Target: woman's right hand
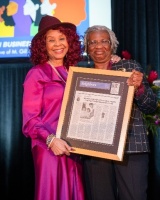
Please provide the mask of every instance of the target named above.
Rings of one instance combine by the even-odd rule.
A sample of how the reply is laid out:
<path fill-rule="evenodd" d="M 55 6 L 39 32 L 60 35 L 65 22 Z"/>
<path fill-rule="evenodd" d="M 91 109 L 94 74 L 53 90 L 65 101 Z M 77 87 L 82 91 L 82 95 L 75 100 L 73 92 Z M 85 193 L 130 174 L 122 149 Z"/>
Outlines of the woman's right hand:
<path fill-rule="evenodd" d="M 52 142 L 50 146 L 50 148 L 55 155 L 60 155 L 58 156 L 64 155 L 64 154 L 68 156 L 70 155 L 70 151 L 72 150 L 72 147 L 71 147 L 63 140 L 59 138 L 55 138 Z"/>

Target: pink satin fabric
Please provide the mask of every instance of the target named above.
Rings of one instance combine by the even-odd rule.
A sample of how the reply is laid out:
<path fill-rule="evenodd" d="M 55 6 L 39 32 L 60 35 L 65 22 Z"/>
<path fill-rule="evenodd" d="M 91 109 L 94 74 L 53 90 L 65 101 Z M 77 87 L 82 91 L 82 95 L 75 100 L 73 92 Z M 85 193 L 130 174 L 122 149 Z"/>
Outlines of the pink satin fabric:
<path fill-rule="evenodd" d="M 84 200 L 84 196 L 82 178 L 82 164 L 80 158 L 76 155 L 71 155 L 70 157 L 64 156 L 54 156 L 52 152 L 44 149 L 38 146 L 35 146 L 32 150 L 34 160 L 35 170 L 35 182 L 36 180 L 35 189 L 35 200 Z"/>
<path fill-rule="evenodd" d="M 84 200 L 84 196 L 82 174 L 82 165 L 79 156 L 75 154 L 70 156 L 55 156 L 52 151 L 47 149 L 46 143 L 46 139 L 49 134 L 54 133 L 55 135 L 57 126 L 62 102 L 64 91 L 65 85 L 52 68 L 47 62 L 46 64 L 42 65 L 38 65 L 32 68 L 28 73 L 24 82 L 23 107 L 23 133 L 26 137 L 30 137 L 32 142 L 32 150 L 34 162 L 35 172 L 35 200 Z M 63 66 L 60 66 L 56 68 L 66 81 L 67 76 L 67 72 Z"/>

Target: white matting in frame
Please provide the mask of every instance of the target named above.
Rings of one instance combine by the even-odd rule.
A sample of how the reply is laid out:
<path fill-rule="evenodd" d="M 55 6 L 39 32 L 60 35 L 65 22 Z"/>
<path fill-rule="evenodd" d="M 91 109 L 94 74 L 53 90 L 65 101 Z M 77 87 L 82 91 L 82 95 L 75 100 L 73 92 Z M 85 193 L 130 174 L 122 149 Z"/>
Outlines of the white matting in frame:
<path fill-rule="evenodd" d="M 65 90 L 58 124 L 56 136 L 65 140 L 68 144 L 74 148 L 73 154 L 74 153 L 109 159 L 113 160 L 122 161 L 124 153 L 128 126 L 132 107 L 134 92 L 134 87 L 126 84 L 127 79 L 129 78 L 132 72 L 126 72 L 110 70 L 103 70 L 90 68 L 76 67 L 70 67 Z"/>

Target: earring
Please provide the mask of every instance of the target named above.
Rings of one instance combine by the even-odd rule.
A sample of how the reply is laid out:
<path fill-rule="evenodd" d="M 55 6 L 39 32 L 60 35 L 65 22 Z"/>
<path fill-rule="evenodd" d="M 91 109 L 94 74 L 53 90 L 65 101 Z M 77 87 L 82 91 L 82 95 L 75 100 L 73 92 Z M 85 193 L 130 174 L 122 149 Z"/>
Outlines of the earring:
<path fill-rule="evenodd" d="M 88 64 L 90 64 L 90 57 L 88 53 L 87 57 L 88 61 Z"/>

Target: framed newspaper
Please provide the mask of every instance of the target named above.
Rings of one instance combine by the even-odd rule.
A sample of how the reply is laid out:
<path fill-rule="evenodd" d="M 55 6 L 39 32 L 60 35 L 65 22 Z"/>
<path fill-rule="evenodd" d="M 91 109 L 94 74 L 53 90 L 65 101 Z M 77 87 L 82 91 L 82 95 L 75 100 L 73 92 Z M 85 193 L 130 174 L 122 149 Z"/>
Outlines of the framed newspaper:
<path fill-rule="evenodd" d="M 131 72 L 116 71 L 110 70 L 103 70 L 90 68 L 76 67 L 70 67 L 65 90 L 58 124 L 56 136 L 63 139 L 68 142 L 69 145 L 73 147 L 73 153 L 81 154 L 114 160 L 122 161 L 123 157 L 126 140 L 128 125 L 130 117 L 134 93 L 134 87 L 126 84 L 127 79 L 131 76 Z"/>

